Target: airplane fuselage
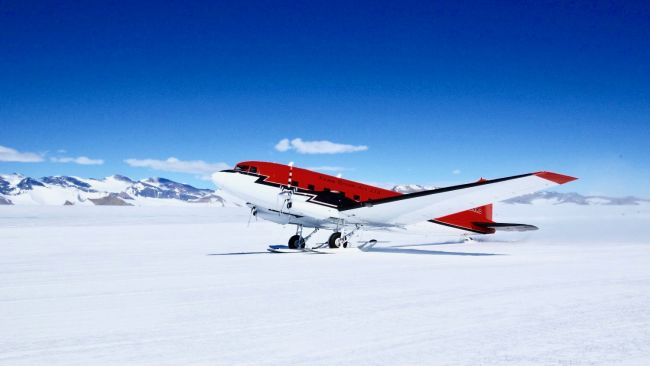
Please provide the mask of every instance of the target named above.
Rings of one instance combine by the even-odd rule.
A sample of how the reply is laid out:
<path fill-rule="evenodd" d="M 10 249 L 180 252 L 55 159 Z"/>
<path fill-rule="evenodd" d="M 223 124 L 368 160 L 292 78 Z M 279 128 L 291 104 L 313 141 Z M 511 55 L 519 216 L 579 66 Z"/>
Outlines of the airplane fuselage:
<path fill-rule="evenodd" d="M 223 189 L 245 201 L 249 206 L 254 207 L 259 217 L 282 224 L 301 224 L 307 227 L 333 228 L 339 225 L 370 224 L 345 213 L 344 209 L 361 206 L 363 201 L 399 196 L 400 193 L 361 183 L 300 168 L 270 162 L 248 161 L 237 164 L 236 168 L 215 173 L 213 177 L 216 183 Z"/>
<path fill-rule="evenodd" d="M 490 180 L 484 179 L 460 185 L 405 194 L 288 165 L 257 161 L 245 161 L 237 164 L 235 168 L 215 173 L 212 178 L 222 189 L 245 201 L 254 215 L 276 223 L 297 225 L 297 233 L 289 239 L 289 248 L 302 248 L 309 236 L 302 238 L 302 227 L 330 229 L 334 231 L 328 242 L 331 248 L 345 247 L 352 233 L 362 227 L 403 227 L 410 224 L 429 222 L 435 224 L 430 227 L 448 234 L 450 230 L 460 234 L 491 234 L 496 230 L 519 231 L 537 230 L 533 225 L 505 223 L 497 223 L 492 220 L 492 202 L 498 201 L 573 181 L 575 177 L 544 171 L 518 175 Z"/>
<path fill-rule="evenodd" d="M 386 227 L 404 226 L 399 224 L 368 220 L 358 216 L 350 209 L 373 205 L 373 201 L 383 200 L 403 195 L 401 193 L 370 185 L 300 168 L 276 163 L 256 161 L 246 161 L 237 164 L 235 168 L 222 171 L 214 174 L 213 179 L 223 189 L 245 201 L 258 217 L 281 224 L 293 224 L 316 228 L 335 229 L 345 226 Z M 447 233 L 459 230 L 462 232 L 487 234 L 495 231 L 479 227 L 470 227 L 454 226 L 453 220 L 430 219 L 440 227 L 436 228 L 442 233 Z M 480 210 L 489 208 L 476 208 Z M 474 215 L 475 211 L 468 213 Z"/>

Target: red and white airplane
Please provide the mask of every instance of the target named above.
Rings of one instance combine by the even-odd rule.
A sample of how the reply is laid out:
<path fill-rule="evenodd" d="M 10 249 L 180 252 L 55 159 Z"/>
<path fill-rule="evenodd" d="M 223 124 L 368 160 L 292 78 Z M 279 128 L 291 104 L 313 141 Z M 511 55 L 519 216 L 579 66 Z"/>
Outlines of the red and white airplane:
<path fill-rule="evenodd" d="M 334 230 L 326 244 L 331 248 L 347 248 L 352 235 L 361 228 L 375 228 L 400 227 L 421 222 L 429 222 L 434 227 L 457 230 L 458 234 L 491 234 L 498 230 L 518 231 L 537 230 L 535 226 L 522 224 L 500 223 L 492 221 L 492 203 L 573 181 L 578 178 L 545 171 L 518 175 L 496 179 L 482 179 L 471 183 L 405 194 L 296 167 L 277 163 L 257 161 L 246 161 L 237 164 L 234 169 L 223 170 L 214 174 L 213 179 L 222 189 L 246 201 L 253 215 L 280 224 L 293 224 L 297 226 L 296 234 L 289 239 L 288 246 L 292 249 L 302 249 L 310 236 L 320 229 Z M 303 227 L 314 228 L 313 232 L 303 238 Z"/>

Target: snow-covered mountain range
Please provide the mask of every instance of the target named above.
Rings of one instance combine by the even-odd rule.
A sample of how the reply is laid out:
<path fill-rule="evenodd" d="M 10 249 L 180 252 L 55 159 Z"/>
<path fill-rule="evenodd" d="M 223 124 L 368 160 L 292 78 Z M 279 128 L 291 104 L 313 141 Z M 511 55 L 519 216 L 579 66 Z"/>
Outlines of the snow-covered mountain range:
<path fill-rule="evenodd" d="M 632 196 L 620 197 L 615 197 L 588 195 L 583 195 L 573 192 L 565 193 L 549 191 L 543 191 L 535 193 L 521 196 L 504 201 L 505 203 L 516 204 L 533 204 L 536 202 L 544 202 L 554 204 L 558 204 L 571 203 L 579 205 L 638 205 L 644 203 L 650 203 L 650 200 Z M 392 190 L 403 194 L 416 192 L 425 190 L 438 188 L 433 186 L 426 186 L 414 184 L 408 184 L 404 185 L 395 185 Z"/>
<path fill-rule="evenodd" d="M 532 204 L 537 201 L 546 201 L 557 204 L 570 203 L 581 205 L 637 205 L 645 203 L 650 203 L 650 200 L 633 196 L 617 197 L 613 197 L 597 195 L 583 195 L 574 192 L 564 193 L 549 191 L 536 192 L 537 193 L 520 196 L 504 201 L 505 203 L 522 204 Z"/>
<path fill-rule="evenodd" d="M 169 205 L 203 204 L 223 206 L 227 204 L 218 191 L 207 189 L 202 189 L 163 178 L 149 178 L 137 181 L 121 175 L 115 175 L 101 179 L 73 177 L 69 176 L 51 176 L 38 179 L 24 176 L 20 174 L 0 175 L 0 204 L 29 205 L 127 205 L 144 206 Z"/>
<path fill-rule="evenodd" d="M 439 187 L 431 186 L 427 186 L 416 184 L 404 184 L 402 185 L 396 185 L 390 190 L 404 194 L 412 193 L 421 191 L 426 190 L 435 189 Z"/>

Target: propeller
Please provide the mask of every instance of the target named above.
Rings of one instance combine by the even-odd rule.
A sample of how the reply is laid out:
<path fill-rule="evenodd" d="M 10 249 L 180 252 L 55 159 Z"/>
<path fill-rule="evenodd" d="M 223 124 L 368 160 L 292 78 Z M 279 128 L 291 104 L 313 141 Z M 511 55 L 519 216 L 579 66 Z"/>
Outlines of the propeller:
<path fill-rule="evenodd" d="M 250 214 L 248 220 L 247 227 L 249 227 L 250 226 L 251 218 L 254 216 L 256 219 L 257 222 L 257 208 L 254 206 L 252 206 L 250 212 Z"/>

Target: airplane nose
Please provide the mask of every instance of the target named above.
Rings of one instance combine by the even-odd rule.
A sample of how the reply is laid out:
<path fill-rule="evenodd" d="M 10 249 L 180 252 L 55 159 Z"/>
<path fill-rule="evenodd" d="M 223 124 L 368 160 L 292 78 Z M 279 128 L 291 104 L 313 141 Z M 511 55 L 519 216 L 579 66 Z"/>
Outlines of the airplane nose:
<path fill-rule="evenodd" d="M 225 173 L 227 172 L 219 171 L 221 172 L 217 172 L 213 173 L 212 178 L 213 182 L 218 186 L 223 189 L 223 188 L 227 188 L 227 183 L 228 179 L 227 178 L 230 173 Z"/>

